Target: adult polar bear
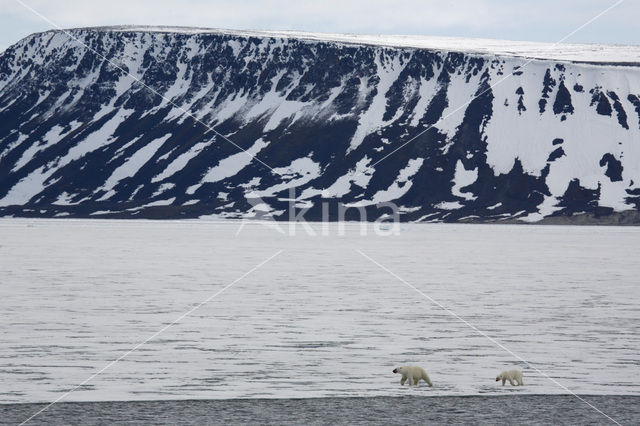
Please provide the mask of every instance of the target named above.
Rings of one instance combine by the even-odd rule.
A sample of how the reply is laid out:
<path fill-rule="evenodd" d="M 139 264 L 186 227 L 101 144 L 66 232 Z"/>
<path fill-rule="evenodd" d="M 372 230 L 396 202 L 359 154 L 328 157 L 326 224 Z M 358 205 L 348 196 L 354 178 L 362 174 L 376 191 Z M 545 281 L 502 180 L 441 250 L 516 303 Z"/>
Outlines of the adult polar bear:
<path fill-rule="evenodd" d="M 393 374 L 394 373 L 403 375 L 400 382 L 402 386 L 409 379 L 409 386 L 415 385 L 417 386 L 419 381 L 423 380 L 427 383 L 429 387 L 433 386 L 430 380 L 428 375 L 425 370 L 418 366 L 401 366 L 393 370 Z"/>
<path fill-rule="evenodd" d="M 502 386 L 504 386 L 507 379 L 511 385 L 516 386 L 513 381 L 517 382 L 518 387 L 523 385 L 523 374 L 521 371 L 515 369 L 501 372 L 496 378 L 496 382 L 502 380 Z"/>

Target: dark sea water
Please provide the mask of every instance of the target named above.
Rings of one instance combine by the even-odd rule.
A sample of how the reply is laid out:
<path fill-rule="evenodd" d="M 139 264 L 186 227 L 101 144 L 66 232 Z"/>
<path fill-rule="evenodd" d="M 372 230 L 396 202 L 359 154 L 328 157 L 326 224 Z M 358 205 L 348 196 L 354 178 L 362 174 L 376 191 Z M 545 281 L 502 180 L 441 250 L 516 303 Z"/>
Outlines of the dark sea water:
<path fill-rule="evenodd" d="M 461 424 L 539 424 L 543 425 L 560 424 L 615 424 L 572 395 L 511 395 L 507 396 L 397 397 L 346 398 L 272 399 L 156 401 L 114 402 L 79 402 L 57 403 L 27 423 L 37 425 L 93 425 L 124 424 L 131 425 L 154 424 L 275 424 Z M 589 402 L 621 424 L 628 425 L 640 425 L 640 396 L 609 396 L 582 396 Z M 44 407 L 44 404 L 0 404 L 0 424 L 19 424 Z"/>

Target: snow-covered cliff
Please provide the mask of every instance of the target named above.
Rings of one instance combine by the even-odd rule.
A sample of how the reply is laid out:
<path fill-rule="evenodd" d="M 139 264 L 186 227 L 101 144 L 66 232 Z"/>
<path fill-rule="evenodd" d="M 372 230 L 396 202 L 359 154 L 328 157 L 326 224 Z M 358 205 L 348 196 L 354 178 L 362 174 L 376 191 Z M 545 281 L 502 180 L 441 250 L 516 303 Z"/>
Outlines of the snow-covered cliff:
<path fill-rule="evenodd" d="M 289 219 L 290 188 L 295 188 L 295 207 L 308 209 L 305 219 L 320 219 L 324 208 L 332 220 L 338 218 L 338 203 L 366 208 L 369 221 L 389 211 L 376 206 L 389 200 L 401 207 L 402 220 L 421 221 L 530 221 L 585 212 L 599 217 L 640 209 L 640 47 L 562 45 L 413 37 L 378 37 L 134 27 L 74 29 L 70 32 L 80 43 L 59 30 L 30 36 L 0 54 L 0 215 L 38 216 L 183 218 L 209 216 L 238 217 L 268 214 L 279 219 Z M 351 208 L 346 219 L 360 216 Z M 426 130 L 403 148 L 393 151 Z"/>

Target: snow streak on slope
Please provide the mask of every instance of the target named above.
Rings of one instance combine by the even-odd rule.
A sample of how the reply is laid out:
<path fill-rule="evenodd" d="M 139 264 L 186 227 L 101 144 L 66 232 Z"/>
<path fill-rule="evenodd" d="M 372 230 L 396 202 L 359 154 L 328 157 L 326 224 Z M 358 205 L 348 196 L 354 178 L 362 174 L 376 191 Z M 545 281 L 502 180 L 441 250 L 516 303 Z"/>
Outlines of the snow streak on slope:
<path fill-rule="evenodd" d="M 114 171 L 101 189 L 108 192 L 111 192 L 118 182 L 125 178 L 134 176 L 152 157 L 156 153 L 158 149 L 171 136 L 170 134 L 160 138 L 156 139 L 137 151 L 123 164 Z"/>
<path fill-rule="evenodd" d="M 400 206 L 403 221 L 501 221 L 513 219 L 535 221 L 549 217 L 582 214 L 599 218 L 621 212 L 637 221 L 640 193 L 640 47 L 549 45 L 525 43 L 409 37 L 377 37 L 160 28 L 113 27 L 72 30 L 73 35 L 96 51 L 89 50 L 57 31 L 32 35 L 0 54 L 0 215 L 147 217 L 255 216 L 257 204 L 279 219 L 289 219 L 288 200 L 293 189 L 298 205 L 308 207 L 307 219 L 321 219 L 325 202 L 331 219 L 338 218 L 338 203 L 365 208 L 371 220 L 384 213 L 377 204 L 392 201 Z M 394 152 L 418 133 L 416 140 Z"/>
<path fill-rule="evenodd" d="M 377 56 L 375 59 L 377 83 L 375 89 L 375 94 L 369 106 L 361 116 L 359 120 L 358 127 L 351 141 L 350 150 L 357 148 L 362 142 L 366 136 L 376 130 L 384 124 L 383 117 L 386 111 L 387 97 L 387 93 L 404 67 L 400 62 L 400 57 L 397 57 L 387 63 L 386 58 Z M 368 96 L 368 83 L 363 90 L 366 90 L 364 97 Z"/>
<path fill-rule="evenodd" d="M 351 205 L 358 206 L 375 205 L 399 199 L 412 187 L 413 183 L 410 179 L 418 172 L 424 161 L 421 157 L 420 159 L 411 159 L 405 168 L 401 169 L 397 178 L 387 189 L 376 192 L 372 199 L 367 201 L 359 201 Z"/>
<path fill-rule="evenodd" d="M 250 164 L 254 156 L 269 144 L 261 139 L 258 139 L 249 149 L 239 152 L 228 157 L 223 160 L 217 165 L 208 171 L 204 177 L 202 182 L 216 182 L 235 175 Z"/>

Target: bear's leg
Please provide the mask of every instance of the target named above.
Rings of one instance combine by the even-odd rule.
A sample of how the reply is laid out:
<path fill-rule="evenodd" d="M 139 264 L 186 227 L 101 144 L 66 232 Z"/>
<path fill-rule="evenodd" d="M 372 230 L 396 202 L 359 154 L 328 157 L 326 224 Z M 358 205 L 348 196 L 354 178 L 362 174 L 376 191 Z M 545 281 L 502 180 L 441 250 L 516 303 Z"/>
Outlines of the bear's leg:
<path fill-rule="evenodd" d="M 519 377 L 517 380 L 519 386 L 523 386 L 523 381 L 522 377 Z"/>
<path fill-rule="evenodd" d="M 429 378 L 428 375 L 423 376 L 422 378 L 428 385 L 428 386 L 432 387 L 432 383 Z"/>
<path fill-rule="evenodd" d="M 513 380 L 514 379 L 509 378 L 509 383 L 513 386 L 515 386 L 515 384 Z"/>
<path fill-rule="evenodd" d="M 506 379 L 504 378 L 502 378 L 502 386 L 504 386 L 506 382 Z"/>
<path fill-rule="evenodd" d="M 407 379 L 407 376 L 403 375 L 400 382 L 401 384 L 401 386 L 403 386 Z"/>

